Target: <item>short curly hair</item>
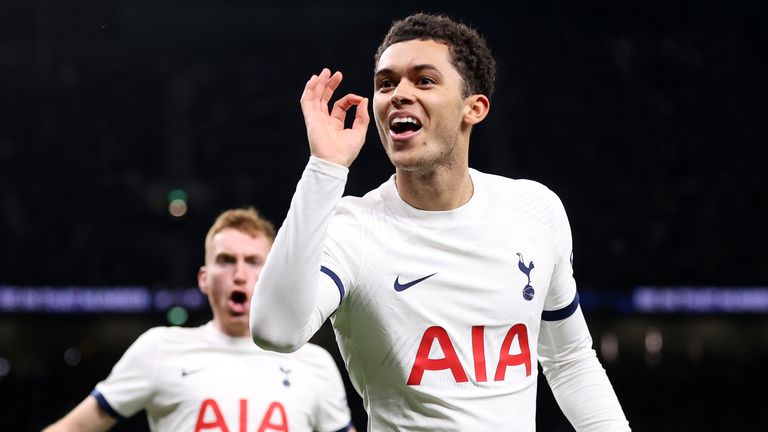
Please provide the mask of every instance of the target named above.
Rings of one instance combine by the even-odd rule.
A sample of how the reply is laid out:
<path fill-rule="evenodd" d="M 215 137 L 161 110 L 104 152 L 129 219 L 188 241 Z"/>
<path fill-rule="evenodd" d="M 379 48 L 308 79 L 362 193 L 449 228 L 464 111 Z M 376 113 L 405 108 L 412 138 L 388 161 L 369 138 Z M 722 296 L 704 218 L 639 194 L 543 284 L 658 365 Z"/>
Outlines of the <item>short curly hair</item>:
<path fill-rule="evenodd" d="M 496 70 L 496 63 L 484 39 L 478 32 L 464 24 L 455 21 L 445 16 L 419 13 L 394 22 L 375 53 L 375 65 L 377 65 L 383 52 L 391 45 L 401 42 L 413 40 L 432 40 L 446 44 L 449 48 L 452 64 L 464 80 L 463 97 L 474 94 L 483 94 L 490 98 L 494 90 Z"/>

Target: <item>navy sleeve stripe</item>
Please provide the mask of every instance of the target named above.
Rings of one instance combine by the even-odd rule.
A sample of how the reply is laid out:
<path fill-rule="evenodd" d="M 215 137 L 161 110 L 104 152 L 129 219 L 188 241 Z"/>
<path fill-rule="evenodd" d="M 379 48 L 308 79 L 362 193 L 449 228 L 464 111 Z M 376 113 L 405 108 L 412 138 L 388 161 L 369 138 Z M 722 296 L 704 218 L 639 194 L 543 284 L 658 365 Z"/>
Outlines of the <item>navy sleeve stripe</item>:
<path fill-rule="evenodd" d="M 579 304 L 579 296 L 577 291 L 572 302 L 567 306 L 561 309 L 552 311 L 542 311 L 542 320 L 549 321 L 556 321 L 565 319 L 572 315 L 576 310 Z"/>
<path fill-rule="evenodd" d="M 343 428 L 336 431 L 334 432 L 346 432 L 352 429 L 352 425 L 351 421 L 347 426 L 343 427 Z"/>
<path fill-rule="evenodd" d="M 107 413 L 114 418 L 119 421 L 125 420 L 125 418 L 112 408 L 105 398 L 98 390 L 94 389 L 91 394 L 97 401 L 99 406 Z"/>
<path fill-rule="evenodd" d="M 321 271 L 330 277 L 335 283 L 340 293 L 340 301 L 344 299 L 345 294 L 345 290 L 342 282 L 338 276 L 331 270 L 324 266 L 321 266 Z"/>

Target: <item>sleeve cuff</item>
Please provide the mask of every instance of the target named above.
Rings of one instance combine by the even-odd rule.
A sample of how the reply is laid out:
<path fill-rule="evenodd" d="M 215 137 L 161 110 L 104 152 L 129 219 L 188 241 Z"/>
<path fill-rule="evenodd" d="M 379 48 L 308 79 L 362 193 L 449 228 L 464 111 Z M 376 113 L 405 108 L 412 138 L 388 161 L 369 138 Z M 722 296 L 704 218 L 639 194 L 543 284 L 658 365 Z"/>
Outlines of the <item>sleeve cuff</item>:
<path fill-rule="evenodd" d="M 116 411 L 111 406 L 103 395 L 96 388 L 90 393 L 96 400 L 101 409 L 103 410 L 112 417 L 119 421 L 125 420 L 125 417 L 120 414 Z"/>
<path fill-rule="evenodd" d="M 311 155 L 307 165 L 307 169 L 314 171 L 344 180 L 346 179 L 349 172 L 349 168 L 325 160 Z"/>

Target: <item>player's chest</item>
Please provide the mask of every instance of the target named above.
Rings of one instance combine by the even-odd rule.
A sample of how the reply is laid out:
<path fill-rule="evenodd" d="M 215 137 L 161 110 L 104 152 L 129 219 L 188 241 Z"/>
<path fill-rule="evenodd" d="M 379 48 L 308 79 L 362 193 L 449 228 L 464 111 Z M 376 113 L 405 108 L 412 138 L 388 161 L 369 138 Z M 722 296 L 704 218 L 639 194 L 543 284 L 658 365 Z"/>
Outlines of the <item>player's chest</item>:
<path fill-rule="evenodd" d="M 159 409 L 180 409 L 197 421 L 197 425 L 211 428 L 224 425 L 230 430 L 241 430 L 243 425 L 252 425 L 243 430 L 258 430 L 258 426 L 266 419 L 274 424 L 308 424 L 313 408 L 312 399 L 316 393 L 315 385 L 310 376 L 293 362 L 272 357 L 263 357 L 229 353 L 196 352 L 192 351 L 180 354 L 162 364 L 163 373 L 159 374 L 165 382 L 158 386 L 161 390 L 154 399 Z"/>
<path fill-rule="evenodd" d="M 374 239 L 361 277 L 360 294 L 374 303 L 386 306 L 386 313 L 402 314 L 407 320 L 426 314 L 433 320 L 437 317 L 468 320 L 467 324 L 474 324 L 482 317 L 483 322 L 500 323 L 530 318 L 537 319 L 540 315 L 554 267 L 554 256 L 550 242 L 508 226 L 476 226 L 450 230 L 411 230 L 399 235 L 378 236 Z"/>

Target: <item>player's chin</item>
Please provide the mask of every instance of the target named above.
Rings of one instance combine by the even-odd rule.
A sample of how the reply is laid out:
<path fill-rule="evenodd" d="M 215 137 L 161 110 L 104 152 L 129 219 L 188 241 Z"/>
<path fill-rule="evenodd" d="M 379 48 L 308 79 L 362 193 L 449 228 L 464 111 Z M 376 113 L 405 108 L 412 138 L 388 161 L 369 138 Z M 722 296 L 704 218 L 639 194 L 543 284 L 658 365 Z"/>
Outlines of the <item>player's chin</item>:
<path fill-rule="evenodd" d="M 243 319 L 247 320 L 249 315 L 249 311 L 246 311 L 229 309 L 228 311 L 228 315 L 233 319 Z"/>
<path fill-rule="evenodd" d="M 398 168 L 410 165 L 413 161 L 415 155 L 412 149 L 406 148 L 397 148 L 393 146 L 388 148 L 387 149 L 387 153 L 392 164 Z"/>
<path fill-rule="evenodd" d="M 404 152 L 394 153 L 390 156 L 391 163 L 400 171 L 413 172 L 417 172 L 421 170 L 424 166 L 424 162 L 423 158 L 412 154 L 408 154 Z"/>

